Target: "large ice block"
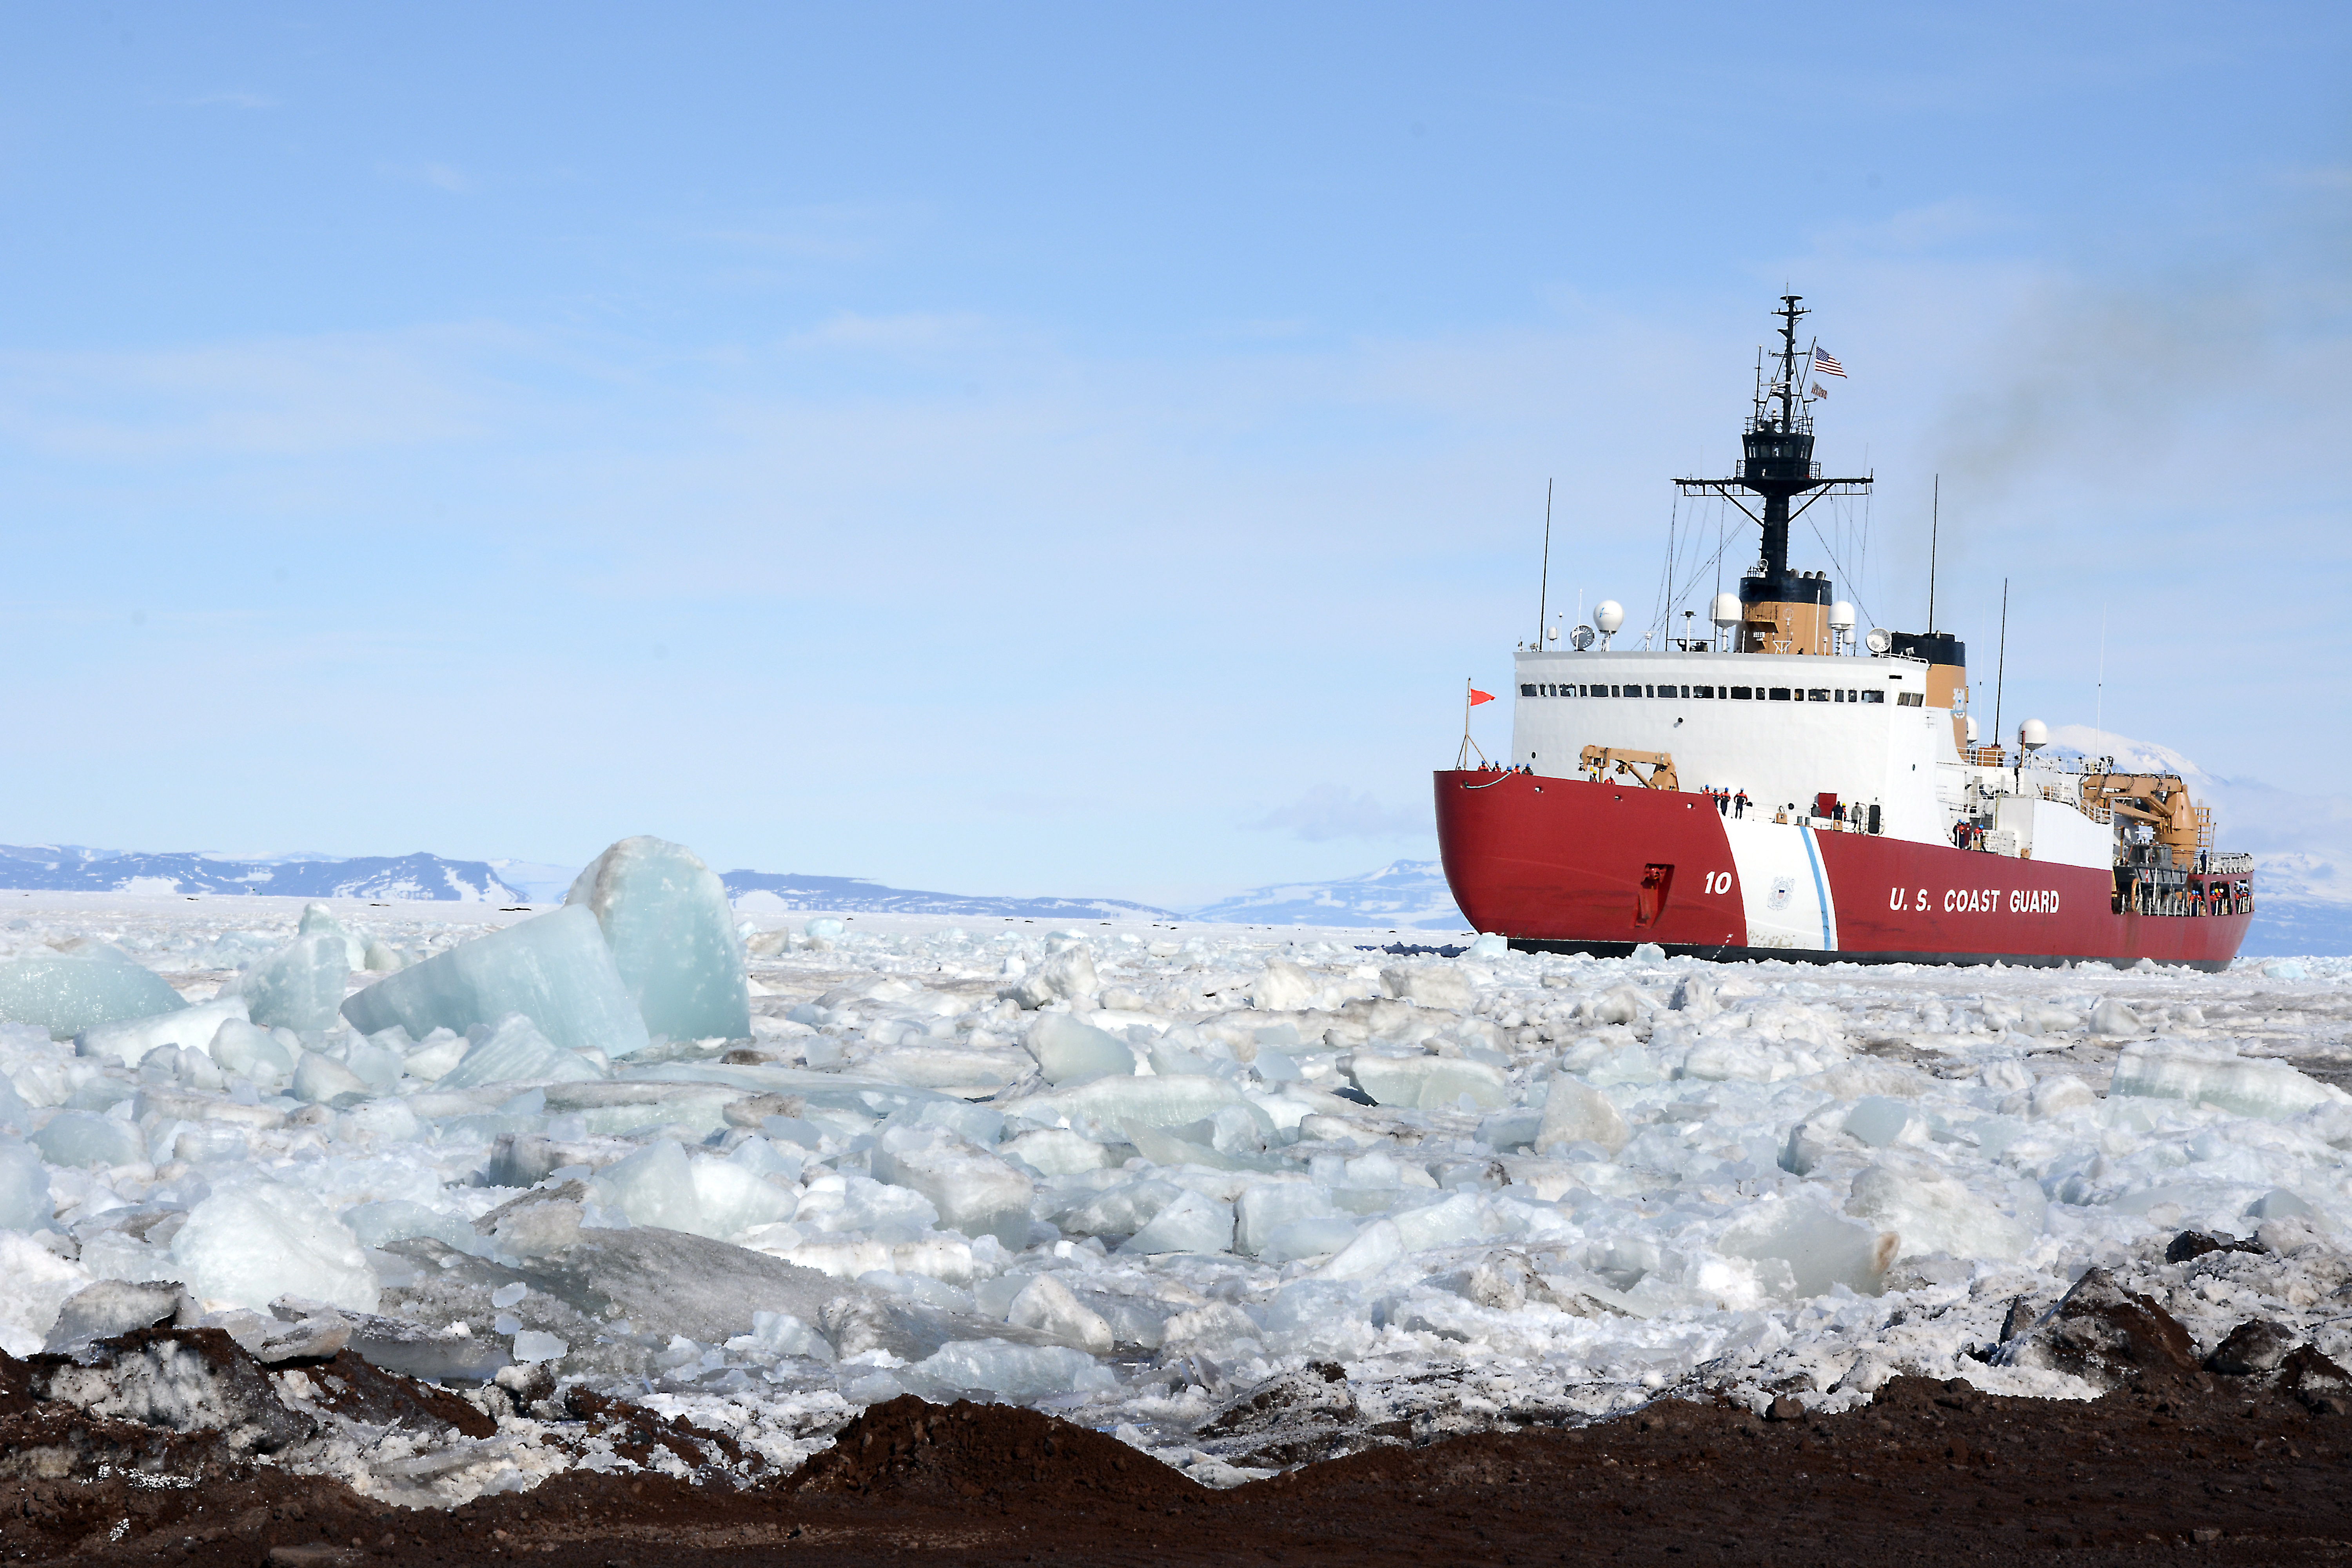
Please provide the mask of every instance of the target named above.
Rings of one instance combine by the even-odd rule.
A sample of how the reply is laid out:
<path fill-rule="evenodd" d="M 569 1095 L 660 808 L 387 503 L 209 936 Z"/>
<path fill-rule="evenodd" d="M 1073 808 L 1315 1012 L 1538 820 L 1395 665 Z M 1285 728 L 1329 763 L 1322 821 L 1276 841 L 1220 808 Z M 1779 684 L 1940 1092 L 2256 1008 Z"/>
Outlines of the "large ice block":
<path fill-rule="evenodd" d="M 606 1075 L 587 1058 L 551 1042 L 527 1016 L 511 1013 L 489 1028 L 474 1026 L 474 1042 L 452 1069 L 438 1080 L 436 1088 L 455 1089 L 509 1082 L 572 1082 L 599 1079 Z"/>
<path fill-rule="evenodd" d="M 1622 1150 L 1631 1138 L 1631 1131 L 1613 1101 L 1598 1089 L 1572 1075 L 1559 1074 L 1551 1080 L 1533 1143 L 1539 1152 L 1578 1142 L 1589 1142 L 1613 1154 Z"/>
<path fill-rule="evenodd" d="M 63 1110 L 56 1113 L 33 1137 L 32 1142 L 50 1163 L 68 1167 L 105 1168 L 143 1162 L 146 1157 L 146 1142 L 134 1123 L 89 1110 Z"/>
<path fill-rule="evenodd" d="M 92 942 L 73 952 L 33 952 L 0 963 L 0 1020 L 35 1024 L 47 1028 L 54 1039 L 66 1040 L 94 1026 L 146 1017 L 181 1008 L 184 1004 L 169 984 L 115 948 Z"/>
<path fill-rule="evenodd" d="M 567 895 L 566 905 L 592 910 L 612 952 L 624 984 L 638 1006 L 648 1032 L 676 1040 L 751 1036 L 745 952 L 722 882 L 690 849 L 656 837 L 635 837 L 617 842 L 583 870 Z"/>
<path fill-rule="evenodd" d="M 54 1206 L 47 1173 L 39 1152 L 25 1142 L 15 1139 L 0 1139 L 0 1230 L 24 1232 L 54 1228 Z"/>
<path fill-rule="evenodd" d="M 572 1050 L 597 1049 L 614 1060 L 649 1045 L 646 1021 L 625 983 L 593 912 L 584 906 L 569 906 L 453 948 L 392 974 L 351 996 L 342 1004 L 342 1016 L 367 1035 L 398 1025 L 421 1042 L 436 1027 L 464 1032 L 478 1025 L 494 1025 L 509 1014 L 523 1013 L 553 1043 Z"/>
<path fill-rule="evenodd" d="M 1110 1075 L 1131 1077 L 1135 1072 L 1135 1058 L 1124 1041 L 1066 1013 L 1040 1012 L 1026 1042 L 1047 1082 L 1058 1085 L 1067 1080 Z"/>
<path fill-rule="evenodd" d="M 1229 1250 L 1233 1244 L 1234 1218 L 1232 1205 L 1188 1190 L 1180 1193 L 1121 1247 L 1121 1252 L 1148 1255 L 1174 1252 L 1219 1253 Z"/>
<path fill-rule="evenodd" d="M 77 1055 L 117 1061 L 133 1068 L 157 1047 L 171 1046 L 208 1051 L 215 1033 L 226 1020 L 247 1018 L 247 1008 L 244 996 L 232 995 L 129 1021 L 92 1026 L 79 1032 L 75 1040 Z"/>
<path fill-rule="evenodd" d="M 295 1055 L 268 1031 L 234 1016 L 220 1022 L 206 1047 L 217 1065 L 226 1072 L 249 1079 L 260 1089 L 274 1089 L 290 1080 L 296 1067 Z"/>
<path fill-rule="evenodd" d="M 2116 1060 L 2109 1092 L 2111 1096 L 2156 1097 L 2206 1103 L 2244 1116 L 2281 1121 L 2323 1104 L 2345 1102 L 2345 1091 L 2315 1079 L 2280 1060 L 2244 1058 L 2210 1048 L 2152 1043 L 2126 1047 Z"/>
<path fill-rule="evenodd" d="M 303 1191 L 271 1181 L 256 1179 L 215 1192 L 194 1207 L 168 1249 L 191 1293 L 208 1303 L 265 1310 L 280 1295 L 306 1297 L 356 1311 L 373 1312 L 378 1302 L 379 1284 L 356 1237 L 321 1202 Z"/>
<path fill-rule="evenodd" d="M 1861 1294 L 1878 1295 L 1900 1242 L 1897 1236 L 1836 1216 L 1809 1198 L 1764 1197 L 1741 1214 L 1718 1242 L 1718 1250 L 1727 1256 L 1787 1264 L 1788 1275 L 1769 1283 L 1794 1298 L 1822 1295 L 1840 1283 Z"/>
<path fill-rule="evenodd" d="M 299 936 L 286 947 L 261 961 L 241 976 L 238 986 L 252 1022 L 266 1027 L 287 1027 L 301 1032 L 324 1031 L 334 1026 L 351 968 L 346 939 L 338 929 Z"/>
<path fill-rule="evenodd" d="M 1009 1250 L 1017 1252 L 1028 1245 L 1034 1183 L 1003 1161 L 942 1128 L 900 1127 L 883 1131 L 870 1157 L 874 1177 L 923 1194 L 938 1208 L 940 1225 L 976 1239 L 984 1235 L 996 1237 Z"/>
<path fill-rule="evenodd" d="M 1465 1058 L 1431 1056 L 1387 1057 L 1367 1051 L 1355 1054 L 1350 1069 L 1358 1086 L 1378 1104 L 1405 1108 L 1453 1109 L 1465 1094 L 1479 1110 L 1493 1110 L 1506 1103 L 1508 1081 L 1504 1071 L 1486 1063 Z"/>

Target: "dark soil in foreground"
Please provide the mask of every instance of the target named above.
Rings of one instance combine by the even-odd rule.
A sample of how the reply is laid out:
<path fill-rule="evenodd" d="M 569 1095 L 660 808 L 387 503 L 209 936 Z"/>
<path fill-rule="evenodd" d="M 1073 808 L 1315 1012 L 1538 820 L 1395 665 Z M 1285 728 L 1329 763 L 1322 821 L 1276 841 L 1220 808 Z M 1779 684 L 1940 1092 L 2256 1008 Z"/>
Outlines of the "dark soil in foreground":
<path fill-rule="evenodd" d="M 520 1561 L 562 1568 L 692 1563 L 739 1564 L 1574 1562 L 1918 1563 L 2063 1556 L 2068 1563 L 2352 1561 L 2352 1415 L 2270 1384 L 2195 1373 L 2084 1405 L 1989 1397 L 1960 1385 L 1897 1379 L 1869 1407 L 1833 1416 L 1767 1420 L 1730 1407 L 1665 1402 L 1616 1425 L 1484 1436 L 1357 1454 L 1225 1493 L 1209 1492 L 1106 1436 L 1016 1408 L 900 1400 L 870 1409 L 799 1473 L 745 1490 L 583 1473 L 446 1513 L 389 1510 L 333 1483 L 247 1468 L 184 1489 L 133 1486 L 124 1479 L 0 1482 L 0 1550 L 9 1561 L 299 1565 Z"/>

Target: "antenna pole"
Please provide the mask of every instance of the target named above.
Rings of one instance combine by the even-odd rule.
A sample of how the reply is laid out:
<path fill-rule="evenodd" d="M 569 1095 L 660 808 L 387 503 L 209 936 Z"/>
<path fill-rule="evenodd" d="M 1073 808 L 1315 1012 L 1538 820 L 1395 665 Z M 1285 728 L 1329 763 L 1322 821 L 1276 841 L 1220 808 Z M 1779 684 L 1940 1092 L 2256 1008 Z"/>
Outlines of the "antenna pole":
<path fill-rule="evenodd" d="M 1549 545 L 1551 523 L 1553 481 L 1548 479 L 1544 539 L 1541 574 L 1539 580 L 1539 612 L 1538 634 L 1535 643 L 1538 651 L 1545 651 L 1544 635 L 1548 617 L 1548 573 Z"/>
<path fill-rule="evenodd" d="M 1935 629 L 1935 611 L 1937 541 L 1939 527 L 1939 504 L 1940 473 L 1935 475 L 1934 489 L 1931 499 L 1931 535 L 1930 589 L 1927 617 L 1927 632 L 1932 635 Z"/>
<path fill-rule="evenodd" d="M 1997 668 L 1995 745 L 2002 744 L 2002 707 L 2005 679 L 2005 643 L 2007 602 L 2009 595 L 2009 580 L 2004 577 L 2001 606 L 1999 662 Z"/>

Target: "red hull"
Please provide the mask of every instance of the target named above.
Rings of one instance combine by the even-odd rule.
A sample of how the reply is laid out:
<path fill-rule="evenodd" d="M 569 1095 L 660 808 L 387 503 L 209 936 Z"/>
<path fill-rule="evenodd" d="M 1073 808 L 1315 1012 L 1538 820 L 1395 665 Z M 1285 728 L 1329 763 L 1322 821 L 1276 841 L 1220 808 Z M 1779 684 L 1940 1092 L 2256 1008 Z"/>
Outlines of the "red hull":
<path fill-rule="evenodd" d="M 1477 931 L 1503 934 L 1519 947 L 1622 953 L 1641 942 L 1714 958 L 1774 957 L 1823 962 L 2051 964 L 2086 959 L 2125 965 L 2141 959 L 2220 970 L 2237 955 L 2252 914 L 2157 915 L 2116 911 L 2113 873 L 1855 833 L 1803 833 L 1824 913 L 1813 940 L 1751 940 L 1749 914 L 1758 890 L 1744 886 L 1730 837 L 1756 826 L 1726 823 L 1706 795 L 1519 773 L 1444 771 L 1435 774 L 1436 816 L 1443 863 L 1458 905 Z"/>

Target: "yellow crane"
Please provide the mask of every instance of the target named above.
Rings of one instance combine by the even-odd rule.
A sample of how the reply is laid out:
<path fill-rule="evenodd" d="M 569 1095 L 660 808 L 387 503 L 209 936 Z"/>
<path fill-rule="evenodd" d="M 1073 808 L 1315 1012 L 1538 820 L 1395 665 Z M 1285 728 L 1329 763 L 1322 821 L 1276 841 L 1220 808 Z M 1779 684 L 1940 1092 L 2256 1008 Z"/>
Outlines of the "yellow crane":
<path fill-rule="evenodd" d="M 2169 848 L 2175 866 L 2193 865 L 2196 853 L 2210 837 L 2210 809 L 2195 806 L 2183 780 L 2177 774 L 2094 773 L 2084 776 L 2081 796 L 2085 808 L 2104 807 L 2116 818 L 2150 825 L 2157 841 Z"/>
<path fill-rule="evenodd" d="M 1612 771 L 1646 788 L 1669 791 L 1679 790 L 1678 779 L 1671 752 L 1587 746 L 1580 752 L 1581 764 L 1588 775 L 1597 783 Z M 1645 775 L 1636 769 L 1647 767 L 1651 771 Z"/>

